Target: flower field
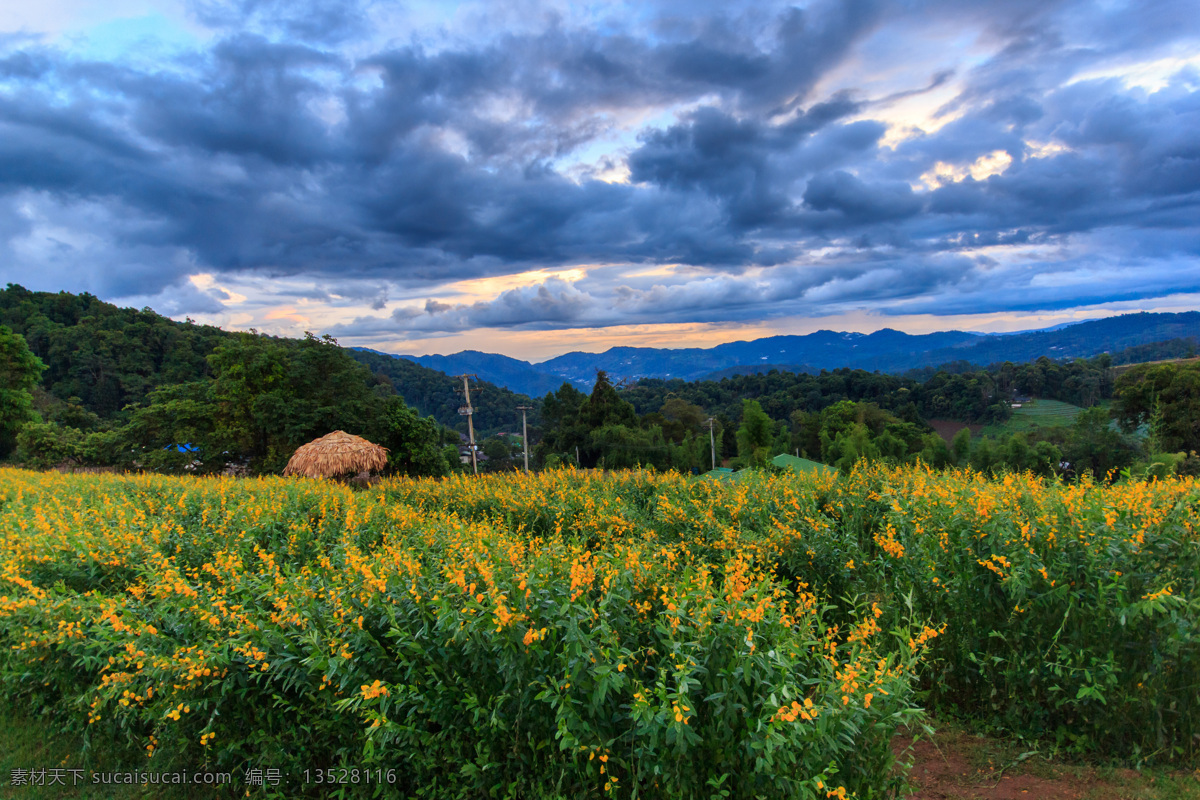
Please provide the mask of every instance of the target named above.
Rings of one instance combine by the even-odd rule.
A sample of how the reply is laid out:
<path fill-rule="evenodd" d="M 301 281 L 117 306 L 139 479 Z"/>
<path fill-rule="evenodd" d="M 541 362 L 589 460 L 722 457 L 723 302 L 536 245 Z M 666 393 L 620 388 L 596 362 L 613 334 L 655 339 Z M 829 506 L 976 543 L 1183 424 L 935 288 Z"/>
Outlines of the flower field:
<path fill-rule="evenodd" d="M 992 482 L 967 474 L 872 467 L 841 478 L 760 476 L 736 483 L 632 472 L 389 481 L 362 492 L 305 480 L 76 476 L 0 470 L 0 678 L 8 698 L 158 769 L 276 770 L 288 783 L 252 789 L 261 795 L 488 797 L 884 797 L 904 784 L 889 745 L 897 729 L 931 704 L 992 726 L 1129 761 L 1191 761 L 1200 753 L 1200 538 L 1196 531 L 1200 486 L 1193 481 L 1062 487 L 1019 476 Z"/>

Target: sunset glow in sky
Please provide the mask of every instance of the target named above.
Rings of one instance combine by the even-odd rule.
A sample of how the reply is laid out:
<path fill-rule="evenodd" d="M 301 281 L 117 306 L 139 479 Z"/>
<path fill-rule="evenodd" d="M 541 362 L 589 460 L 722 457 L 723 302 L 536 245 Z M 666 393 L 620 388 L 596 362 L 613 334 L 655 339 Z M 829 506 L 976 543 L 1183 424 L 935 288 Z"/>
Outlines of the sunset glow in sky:
<path fill-rule="evenodd" d="M 0 280 L 40 290 L 88 291 L 106 300 L 230 327 L 297 335 L 306 330 L 335 334 L 342 343 L 413 354 L 479 349 L 534 360 L 617 345 L 696 346 L 811 330 L 1019 330 L 1137 310 L 1187 311 L 1200 307 L 1200 19 L 1190 2 L 825 0 L 804 3 L 660 2 L 308 2 L 301 0 L 44 0 L 0 5 Z"/>

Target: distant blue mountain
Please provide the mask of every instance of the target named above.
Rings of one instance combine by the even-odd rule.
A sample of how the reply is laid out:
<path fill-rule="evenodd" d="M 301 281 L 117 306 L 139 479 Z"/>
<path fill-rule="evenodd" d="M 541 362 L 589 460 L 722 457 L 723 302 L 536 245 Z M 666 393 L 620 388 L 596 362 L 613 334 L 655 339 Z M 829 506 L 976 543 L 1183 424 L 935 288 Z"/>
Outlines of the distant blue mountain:
<path fill-rule="evenodd" d="M 530 363 L 499 354 L 491 354 L 469 349 L 452 355 L 398 356 L 415 362 L 423 366 L 452 375 L 471 373 L 477 374 L 479 378 L 531 397 L 540 397 L 559 388 L 565 382 L 572 382 L 580 389 L 589 389 L 594 379 L 594 370 L 590 376 L 590 381 L 577 382 L 540 369 Z"/>
<path fill-rule="evenodd" d="M 955 331 L 912 336 L 889 328 L 869 334 L 837 332 L 825 330 L 802 336 L 776 336 L 750 341 L 732 342 L 705 349 L 614 348 L 599 354 L 572 352 L 533 366 L 580 383 L 593 381 L 596 369 L 604 369 L 611 377 L 634 379 L 643 377 L 697 379 L 729 368 L 773 364 L 803 364 L 819 370 L 855 365 L 870 358 L 964 346 L 980 339 L 980 335 Z"/>
<path fill-rule="evenodd" d="M 1200 337 L 1200 311 L 1175 314 L 1140 313 L 1062 325 L 1040 330 L 998 335 L 951 331 L 912 335 L 886 328 L 869 334 L 823 330 L 803 336 L 775 336 L 749 341 L 732 342 L 709 348 L 655 348 L 615 347 L 601 353 L 571 352 L 536 364 L 500 355 L 468 350 L 454 355 L 398 356 L 447 374 L 476 373 L 479 378 L 532 397 L 542 396 L 567 382 L 585 391 L 593 385 L 597 369 L 606 371 L 613 380 L 634 380 L 644 377 L 702 380 L 773 369 L 809 372 L 846 367 L 893 373 L 961 361 L 983 366 L 1004 361 L 1023 362 L 1045 356 L 1056 359 L 1086 357 L 1175 338 Z"/>

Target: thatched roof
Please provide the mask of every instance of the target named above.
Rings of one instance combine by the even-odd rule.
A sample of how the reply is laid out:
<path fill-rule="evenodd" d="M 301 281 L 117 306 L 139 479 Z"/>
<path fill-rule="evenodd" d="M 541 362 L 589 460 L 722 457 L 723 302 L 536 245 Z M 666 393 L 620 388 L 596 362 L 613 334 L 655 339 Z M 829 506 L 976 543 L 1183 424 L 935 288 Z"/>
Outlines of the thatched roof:
<path fill-rule="evenodd" d="M 284 470 L 284 475 L 299 475 L 311 478 L 330 477 L 351 473 L 381 470 L 387 463 L 387 449 L 361 438 L 338 430 L 310 442 L 297 449 Z"/>

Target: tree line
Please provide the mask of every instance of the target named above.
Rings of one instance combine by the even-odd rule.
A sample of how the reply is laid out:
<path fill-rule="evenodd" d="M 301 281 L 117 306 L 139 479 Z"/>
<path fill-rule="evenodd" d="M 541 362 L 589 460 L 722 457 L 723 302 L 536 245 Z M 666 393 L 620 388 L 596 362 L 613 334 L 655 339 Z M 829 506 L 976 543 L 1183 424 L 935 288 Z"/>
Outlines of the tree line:
<path fill-rule="evenodd" d="M 984 369 L 962 362 L 895 375 L 846 368 L 812 374 L 772 371 L 699 381 L 645 379 L 620 390 L 601 372 L 589 395 L 568 384 L 536 401 L 485 382 L 473 386 L 474 418 L 488 469 L 514 469 L 522 462 L 519 432 L 519 405 L 528 405 L 534 468 L 565 464 L 616 469 L 639 466 L 701 473 L 716 463 L 761 467 L 778 453 L 791 453 L 847 470 L 861 458 L 1071 475 L 1087 470 L 1099 475 L 1141 464 L 1158 472 L 1193 468 L 1189 453 L 1200 448 L 1200 366 L 1164 363 L 1116 368 L 1134 356 L 1194 355 L 1194 342 L 1178 340 L 1091 359 L 994 364 Z M 211 471 L 239 463 L 252 473 L 278 472 L 298 445 L 338 428 L 389 447 L 393 472 L 437 476 L 459 468 L 460 381 L 409 361 L 370 351 L 340 348 L 330 337 L 280 338 L 169 320 L 149 310 L 120 309 L 89 295 L 38 293 L 11 285 L 0 296 L 0 458 L 13 456 L 35 467 L 65 463 L 174 471 Z M 981 438 L 964 431 L 948 445 L 926 422 L 936 418 L 997 427 L 1010 418 L 1012 402 L 1027 397 L 1055 399 L 1087 408 L 1071 426 Z"/>

